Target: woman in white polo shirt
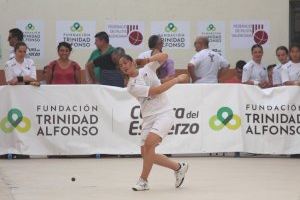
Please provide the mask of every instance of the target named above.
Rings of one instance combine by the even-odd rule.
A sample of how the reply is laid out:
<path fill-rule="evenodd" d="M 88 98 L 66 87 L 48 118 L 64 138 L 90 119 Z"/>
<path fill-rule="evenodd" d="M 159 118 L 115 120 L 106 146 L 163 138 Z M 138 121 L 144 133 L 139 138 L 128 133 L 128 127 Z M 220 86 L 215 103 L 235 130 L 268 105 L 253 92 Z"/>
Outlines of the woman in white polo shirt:
<path fill-rule="evenodd" d="M 244 66 L 243 71 L 242 79 L 242 83 L 252 85 L 257 85 L 261 87 L 262 88 L 266 88 L 271 86 L 268 79 L 268 75 L 266 67 L 261 63 L 263 54 L 263 48 L 260 44 L 256 44 L 252 46 L 251 50 L 252 56 L 252 60 L 251 60 Z"/>
<path fill-rule="evenodd" d="M 274 87 L 283 85 L 282 84 L 281 73 L 283 65 L 285 65 L 289 60 L 289 50 L 284 46 L 279 46 L 276 50 L 276 55 L 278 59 L 279 63 L 274 67 L 273 72 L 273 79 L 272 77 L 273 82 L 274 83 L 272 83 Z"/>
<path fill-rule="evenodd" d="M 26 58 L 27 45 L 23 42 L 19 42 L 15 45 L 14 49 L 15 53 L 15 57 L 6 62 L 5 69 L 5 76 L 7 84 L 11 85 L 26 84 L 36 81 L 36 68 L 32 59 L 28 58 Z"/>
<path fill-rule="evenodd" d="M 296 85 L 300 86 L 300 46 L 298 45 L 292 45 L 290 49 L 290 61 L 284 65 L 282 66 L 281 77 L 283 85 Z"/>
<path fill-rule="evenodd" d="M 153 164 L 155 164 L 166 167 L 173 170 L 175 173 L 176 180 L 175 185 L 176 188 L 181 186 L 188 167 L 187 163 L 178 163 L 171 160 L 166 156 L 154 153 L 156 146 L 159 145 L 163 138 L 167 135 L 173 124 L 174 113 L 167 97 L 164 92 L 176 84 L 182 82 L 186 82 L 188 78 L 187 74 L 182 74 L 177 77 L 163 83 L 161 83 L 156 74 L 156 70 L 160 67 L 161 63 L 165 62 L 168 56 L 164 53 L 155 53 L 152 57 L 145 59 L 147 64 L 142 68 L 138 69 L 136 68 L 137 64 L 130 56 L 126 55 L 122 56 L 120 60 L 120 68 L 125 75 L 129 76 L 129 79 L 127 87 L 128 92 L 138 100 L 141 106 L 141 112 L 143 120 L 141 135 L 141 152 L 143 159 L 143 169 L 137 184 L 132 189 L 135 191 L 149 190 L 148 179 Z"/>

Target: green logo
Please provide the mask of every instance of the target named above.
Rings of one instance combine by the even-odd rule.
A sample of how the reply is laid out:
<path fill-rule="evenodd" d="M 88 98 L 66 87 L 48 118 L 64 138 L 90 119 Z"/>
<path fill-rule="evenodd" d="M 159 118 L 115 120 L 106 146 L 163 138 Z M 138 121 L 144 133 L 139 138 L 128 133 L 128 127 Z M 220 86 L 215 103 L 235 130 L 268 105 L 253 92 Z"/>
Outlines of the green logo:
<path fill-rule="evenodd" d="M 79 24 L 81 23 L 75 22 L 71 27 L 71 31 L 74 32 L 82 32 L 83 31 L 83 27 Z"/>
<path fill-rule="evenodd" d="M 26 31 L 35 31 L 35 26 L 31 23 L 30 23 L 25 27 Z"/>
<path fill-rule="evenodd" d="M 241 120 L 239 116 L 232 113 L 234 112 L 228 107 L 222 107 L 217 111 L 217 115 L 212 116 L 209 121 L 210 128 L 216 131 L 218 131 L 224 128 L 225 125 L 228 129 L 235 130 L 239 128 L 241 124 Z"/>
<path fill-rule="evenodd" d="M 208 33 L 209 32 L 212 32 L 216 30 L 216 28 L 213 24 L 209 24 L 207 28 Z"/>
<path fill-rule="evenodd" d="M 177 27 L 173 24 L 175 23 L 170 23 L 165 27 L 165 31 L 168 32 L 176 32 L 177 31 Z"/>
<path fill-rule="evenodd" d="M 0 129 L 5 133 L 9 133 L 16 129 L 21 133 L 24 133 L 29 131 L 31 127 L 31 122 L 29 118 L 25 117 L 19 109 L 15 108 L 14 108 L 10 110 L 9 111 L 6 117 L 3 118 L 0 122 Z"/>

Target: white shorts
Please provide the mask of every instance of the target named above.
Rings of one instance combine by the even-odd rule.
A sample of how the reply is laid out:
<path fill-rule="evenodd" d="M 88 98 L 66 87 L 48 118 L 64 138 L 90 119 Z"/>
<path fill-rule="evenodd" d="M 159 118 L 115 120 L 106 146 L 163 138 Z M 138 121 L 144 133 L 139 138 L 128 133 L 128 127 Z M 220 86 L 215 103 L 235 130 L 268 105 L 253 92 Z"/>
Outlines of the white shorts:
<path fill-rule="evenodd" d="M 174 123 L 174 114 L 172 110 L 165 112 L 149 116 L 144 118 L 143 120 L 141 134 L 141 142 L 140 146 L 143 146 L 147 137 L 150 132 L 155 134 L 161 137 L 162 140 L 165 136 L 167 136 Z"/>

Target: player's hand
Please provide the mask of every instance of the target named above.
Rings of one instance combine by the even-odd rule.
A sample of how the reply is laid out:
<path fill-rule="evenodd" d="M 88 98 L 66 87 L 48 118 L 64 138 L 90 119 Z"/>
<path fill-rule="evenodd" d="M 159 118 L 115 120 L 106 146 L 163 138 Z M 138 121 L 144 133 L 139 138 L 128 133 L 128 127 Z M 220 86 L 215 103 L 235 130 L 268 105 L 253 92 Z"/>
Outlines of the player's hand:
<path fill-rule="evenodd" d="M 186 74 L 181 74 L 177 76 L 177 78 L 180 84 L 181 83 L 185 83 L 189 82 L 189 76 Z"/>

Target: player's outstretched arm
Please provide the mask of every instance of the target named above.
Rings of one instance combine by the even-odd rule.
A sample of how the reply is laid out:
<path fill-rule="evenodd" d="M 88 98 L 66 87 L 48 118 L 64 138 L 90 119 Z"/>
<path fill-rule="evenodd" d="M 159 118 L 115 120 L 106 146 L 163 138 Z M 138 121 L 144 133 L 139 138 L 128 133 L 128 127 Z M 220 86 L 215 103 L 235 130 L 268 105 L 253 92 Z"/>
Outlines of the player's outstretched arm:
<path fill-rule="evenodd" d="M 168 81 L 167 81 L 160 85 L 159 86 L 151 87 L 149 90 L 148 96 L 151 96 L 160 94 L 166 91 L 173 86 L 178 83 L 183 83 L 187 82 L 189 78 L 187 74 L 180 74 L 180 75 Z"/>

